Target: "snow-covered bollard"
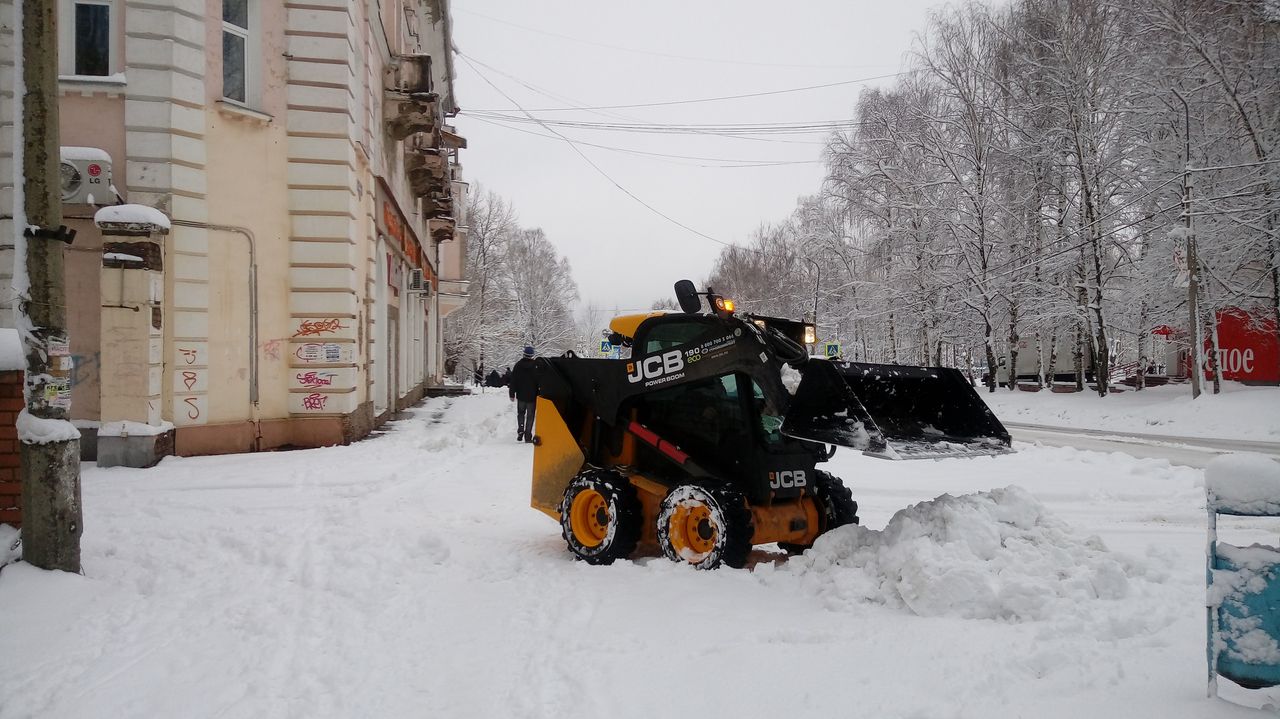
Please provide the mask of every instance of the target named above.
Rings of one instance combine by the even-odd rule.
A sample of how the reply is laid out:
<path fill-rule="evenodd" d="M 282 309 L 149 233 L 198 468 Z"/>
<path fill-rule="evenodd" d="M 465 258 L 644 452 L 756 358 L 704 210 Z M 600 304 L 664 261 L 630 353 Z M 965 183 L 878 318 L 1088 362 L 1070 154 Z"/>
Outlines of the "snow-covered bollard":
<path fill-rule="evenodd" d="M 1280 463 L 1263 455 L 1242 453 L 1225 455 L 1214 459 L 1205 469 L 1208 522 L 1207 581 L 1209 695 L 1217 693 L 1216 676 L 1222 675 L 1245 687 L 1253 689 L 1280 685 L 1280 580 L 1280 548 L 1256 544 L 1249 547 L 1239 547 L 1217 540 L 1217 515 L 1265 517 L 1280 516 Z"/>

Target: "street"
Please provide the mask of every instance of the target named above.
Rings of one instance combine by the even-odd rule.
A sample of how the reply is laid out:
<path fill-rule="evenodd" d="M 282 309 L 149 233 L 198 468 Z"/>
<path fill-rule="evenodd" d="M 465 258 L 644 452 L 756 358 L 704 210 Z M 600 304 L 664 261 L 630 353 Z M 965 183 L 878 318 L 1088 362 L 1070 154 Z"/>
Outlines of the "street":
<path fill-rule="evenodd" d="M 757 549 L 747 570 L 697 571 L 653 556 L 600 568 L 572 560 L 554 522 L 527 506 L 531 447 L 514 442 L 513 415 L 505 394 L 427 401 L 379 436 L 354 445 L 294 452 L 167 460 L 151 470 L 85 468 L 85 576 L 43 572 L 24 564 L 9 565 L 0 577 L 0 717 L 655 716 L 673 712 L 709 715 L 876 716 L 1244 716 L 1244 709 L 1204 698 L 1204 513 L 1200 471 L 1159 461 L 1019 443 L 1013 456 L 891 463 L 842 451 L 831 463 L 860 500 L 863 526 L 832 532 L 802 558 Z M 892 534 L 879 532 L 899 509 L 948 493 L 961 502 L 947 512 L 898 522 Z M 1231 525 L 1242 537 L 1273 538 L 1276 526 L 1252 533 Z M 964 497 L 1013 484 L 1027 491 Z"/>
<path fill-rule="evenodd" d="M 1102 452 L 1120 452 L 1134 457 L 1164 459 L 1173 464 L 1191 467 L 1202 468 L 1215 457 L 1229 452 L 1253 452 L 1280 458 L 1280 443 L 1251 440 L 1236 440 L 1130 433 L 1111 430 L 1099 430 L 1004 422 L 1015 441 L 1058 447 L 1070 447 Z"/>

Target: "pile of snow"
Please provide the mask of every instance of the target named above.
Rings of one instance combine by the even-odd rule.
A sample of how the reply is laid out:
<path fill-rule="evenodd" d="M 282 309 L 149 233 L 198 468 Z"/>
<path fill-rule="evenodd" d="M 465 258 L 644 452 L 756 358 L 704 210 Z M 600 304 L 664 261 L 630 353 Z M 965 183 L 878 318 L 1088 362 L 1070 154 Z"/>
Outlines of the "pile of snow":
<path fill-rule="evenodd" d="M 1211 460 L 1205 469 L 1205 480 L 1209 506 L 1220 511 L 1253 515 L 1280 515 L 1280 464 L 1265 455 L 1253 453 L 1234 453 L 1222 455 Z"/>
<path fill-rule="evenodd" d="M 1025 490 L 1014 486 L 957 497 L 945 494 L 933 500 L 917 504 L 896 513 L 882 532 L 850 525 L 821 536 L 812 548 L 788 563 L 786 570 L 800 574 L 807 586 L 837 608 L 867 602 L 901 606 L 920 616 L 952 616 L 975 619 L 1038 620 L 1054 615 L 1061 607 L 1097 601 L 1123 599 L 1130 594 L 1130 578 L 1139 574 L 1125 560 L 1112 555 L 1097 537 L 1079 538 Z"/>
<path fill-rule="evenodd" d="M 8 328 L 0 328 L 0 371 L 25 369 L 26 364 L 20 335 L 16 329 Z"/>
<path fill-rule="evenodd" d="M 117 228 L 122 226 L 133 229 L 142 229 L 148 226 L 160 228 L 167 232 L 170 228 L 169 218 L 159 210 L 148 206 L 135 204 L 122 204 L 103 207 L 97 210 L 94 217 L 95 225 L 101 229 Z"/>
<path fill-rule="evenodd" d="M 16 425 L 19 440 L 26 444 L 43 444 L 76 440 L 80 438 L 80 433 L 73 423 L 67 420 L 42 418 L 32 415 L 24 408 L 17 417 Z"/>

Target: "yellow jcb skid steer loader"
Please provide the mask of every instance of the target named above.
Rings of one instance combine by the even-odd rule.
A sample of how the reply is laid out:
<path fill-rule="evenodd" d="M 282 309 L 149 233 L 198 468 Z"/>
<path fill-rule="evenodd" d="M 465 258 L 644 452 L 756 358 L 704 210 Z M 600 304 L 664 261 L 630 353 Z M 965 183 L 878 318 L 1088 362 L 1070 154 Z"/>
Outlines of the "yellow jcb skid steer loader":
<path fill-rule="evenodd" d="M 743 567 L 752 546 L 776 542 L 791 553 L 805 549 L 823 532 L 858 521 L 857 504 L 839 478 L 815 468 L 841 446 L 892 459 L 998 454 L 1010 451 L 1010 435 L 956 369 L 834 362 L 808 356 L 801 342 L 812 325 L 776 318 L 734 314 L 733 302 L 683 280 L 675 285 L 682 312 L 622 316 L 611 321 L 611 342 L 631 347 L 631 359 L 592 359 L 569 356 L 538 359 L 539 388 L 531 505 L 558 520 L 570 551 L 588 562 L 602 565 L 631 555 L 642 545 L 699 568 Z M 703 296 L 711 311 L 701 313 Z"/>

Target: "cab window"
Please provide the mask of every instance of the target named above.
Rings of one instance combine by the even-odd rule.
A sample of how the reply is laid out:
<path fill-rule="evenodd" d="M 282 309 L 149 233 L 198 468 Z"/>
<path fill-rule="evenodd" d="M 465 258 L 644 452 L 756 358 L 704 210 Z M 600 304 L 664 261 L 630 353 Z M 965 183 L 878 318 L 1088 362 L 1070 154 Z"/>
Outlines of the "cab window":
<path fill-rule="evenodd" d="M 656 352 L 687 344 L 691 342 L 708 332 L 709 328 L 707 324 L 698 322 L 670 322 L 655 326 L 647 334 L 644 340 L 643 354 L 647 355 Z"/>

